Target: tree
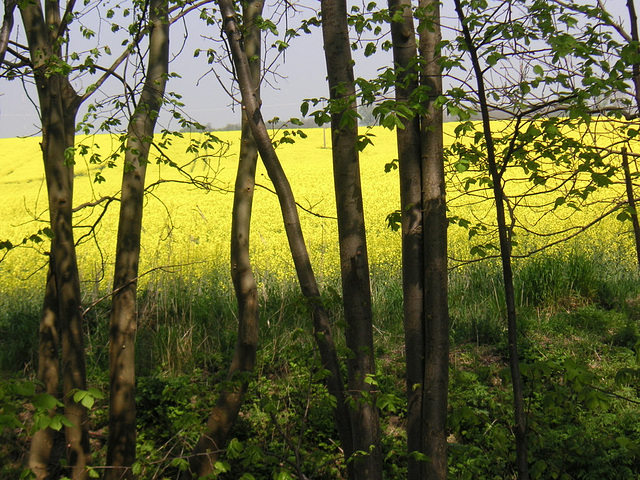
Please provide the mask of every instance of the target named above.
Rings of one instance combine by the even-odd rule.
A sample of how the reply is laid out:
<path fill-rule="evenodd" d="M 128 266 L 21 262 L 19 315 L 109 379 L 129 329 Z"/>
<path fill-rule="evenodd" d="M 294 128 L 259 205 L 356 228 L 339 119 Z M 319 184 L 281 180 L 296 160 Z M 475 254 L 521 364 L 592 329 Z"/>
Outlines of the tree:
<path fill-rule="evenodd" d="M 129 122 L 124 162 L 116 253 L 110 331 L 109 365 L 110 375 L 109 433 L 105 479 L 134 478 L 132 468 L 136 455 L 135 361 L 135 340 L 137 325 L 136 291 L 140 251 L 146 170 L 156 122 L 163 103 L 165 87 L 168 78 L 169 50 L 169 35 L 168 4 L 166 0 L 151 0 L 148 6 L 149 30 L 149 42 L 148 63 L 142 92 Z"/>
<path fill-rule="evenodd" d="M 68 53 L 68 49 L 63 47 L 69 42 L 70 26 L 79 14 L 74 11 L 75 2 L 71 1 L 63 5 L 55 1 L 46 3 L 43 8 L 39 2 L 27 2 L 19 5 L 28 44 L 28 53 L 19 52 L 23 48 L 17 41 L 5 50 L 17 58 L 16 62 L 4 61 L 9 76 L 32 75 L 35 81 L 42 125 L 42 148 L 49 201 L 51 246 L 49 257 L 49 270 L 41 319 L 38 376 L 43 391 L 55 397 L 58 392 L 58 344 L 61 344 L 63 390 L 66 424 L 67 464 L 73 478 L 86 478 L 91 457 L 89 447 L 87 414 L 84 402 L 86 387 L 83 316 L 73 230 L 73 194 L 76 117 L 79 107 L 99 90 L 109 77 L 115 76 L 125 81 L 115 73 L 131 52 L 129 46 L 137 44 L 143 32 L 137 28 L 132 29 L 130 42 L 125 41 L 124 51 L 107 67 L 97 66 L 96 59 L 101 55 L 100 48 L 91 49 L 87 54 Z M 47 428 L 36 433 L 32 441 L 28 465 L 39 479 L 53 474 L 49 467 L 56 468 L 57 460 L 50 458 L 53 453 L 53 430 Z M 78 93 L 71 84 L 72 76 L 101 74 L 84 93 Z M 88 28 L 80 24 L 81 33 L 88 39 L 95 34 Z M 129 442 L 129 451 L 135 447 L 135 430 L 125 432 L 133 435 L 133 443 Z M 133 126 L 132 133 L 140 135 L 142 123 Z M 129 410 L 133 397 L 130 395 L 125 411 Z M 158 116 L 147 110 L 149 118 Z M 135 149 L 131 147 L 130 152 L 135 157 Z M 11 25 L 5 17 L 5 25 Z M 160 80 L 166 80 L 166 73 Z M 78 63 L 73 67 L 69 62 Z M 119 436 L 115 428 L 113 434 Z"/>
<path fill-rule="evenodd" d="M 447 478 L 446 438 L 448 359 L 447 234 L 442 123 L 442 107 L 436 103 L 442 94 L 442 77 L 439 59 L 440 26 L 439 3 L 422 1 L 419 7 L 420 56 L 418 61 L 412 8 L 409 1 L 389 1 L 395 72 L 396 103 L 393 112 L 404 112 L 399 116 L 401 123 L 397 130 L 401 201 L 403 258 L 403 286 L 407 389 L 407 429 L 409 460 L 408 479 Z"/>
<path fill-rule="evenodd" d="M 519 363 L 515 295 L 513 283 L 513 273 L 511 261 L 511 243 L 506 222 L 504 192 L 502 186 L 502 179 L 498 169 L 484 81 L 484 74 L 479 62 L 476 46 L 472 39 L 464 12 L 460 0 L 455 0 L 456 9 L 476 79 L 478 99 L 481 113 L 484 139 L 486 143 L 488 168 L 493 188 L 498 226 L 498 232 L 502 265 L 507 313 L 509 364 L 513 389 L 516 445 L 516 461 L 519 480 L 527 480 L 529 476 L 529 468 L 527 454 L 526 431 L 526 424 L 522 378 Z"/>
<path fill-rule="evenodd" d="M 260 103 L 255 78 L 260 72 L 255 64 L 251 65 L 249 59 L 256 55 L 248 56 L 254 49 L 247 41 L 241 42 L 243 37 L 236 20 L 235 11 L 231 2 L 226 0 L 221 0 L 220 4 L 224 30 L 227 37 L 240 91 L 242 96 L 243 116 L 250 129 L 257 148 L 278 196 L 288 241 L 302 292 L 306 299 L 313 320 L 314 334 L 319 350 L 323 366 L 329 372 L 326 381 L 329 391 L 336 399 L 335 416 L 346 459 L 353 453 L 352 447 L 351 424 L 349 420 L 349 407 L 345 399 L 344 386 L 330 328 L 329 317 L 323 305 L 302 232 L 295 202 L 291 187 L 279 161 L 260 111 Z"/>
<path fill-rule="evenodd" d="M 259 332 L 259 311 L 256 284 L 251 265 L 249 253 L 250 225 L 257 158 L 256 144 L 251 128 L 247 111 L 243 108 L 241 147 L 235 186 L 231 233 L 231 274 L 238 304 L 238 337 L 228 379 L 229 387 L 223 389 L 215 407 L 208 420 L 206 429 L 195 448 L 194 453 L 190 458 L 190 470 L 197 478 L 211 473 L 217 460 L 225 445 L 227 436 L 236 419 L 248 386 L 249 376 L 254 369 Z M 254 1 L 244 5 L 243 12 L 244 40 L 243 45 L 246 56 L 251 59 L 246 68 L 252 73 L 249 79 L 249 87 L 257 102 L 260 96 L 261 60 L 261 29 L 259 24 L 264 6 L 263 1 Z M 224 21 L 224 15 L 232 15 L 235 19 L 235 10 L 232 4 L 219 2 Z"/>
<path fill-rule="evenodd" d="M 424 65 L 420 74 L 421 86 L 426 89 L 426 111 L 421 118 L 422 168 L 423 245 L 424 265 L 424 370 L 422 404 L 423 452 L 429 459 L 425 466 L 426 474 L 422 478 L 433 479 L 445 479 L 447 475 L 447 408 L 449 353 L 448 276 L 447 263 L 447 207 L 445 197 L 444 153 L 443 142 L 443 114 L 440 102 L 443 87 L 440 59 L 441 30 L 440 25 L 440 5 L 438 1 L 424 0 L 419 3 L 423 16 L 419 29 L 419 51 Z"/>
<path fill-rule="evenodd" d="M 617 53 L 619 58 L 615 65 L 621 72 L 623 78 L 631 78 L 631 93 L 632 101 L 628 102 L 631 111 L 622 113 L 626 120 L 620 128 L 624 136 L 636 130 L 633 128 L 629 129 L 628 123 L 638 118 L 640 114 L 640 61 L 638 57 L 640 50 L 640 34 L 638 28 L 638 19 L 634 0 L 626 0 L 630 32 L 626 31 L 623 27 L 604 7 L 600 1 L 597 9 L 589 9 L 577 4 L 558 2 L 559 5 L 584 14 L 588 17 L 595 17 L 614 30 L 621 36 L 624 42 L 618 49 Z M 625 186 L 627 203 L 629 210 L 628 214 L 622 214 L 622 219 L 627 217 L 631 220 L 635 244 L 637 262 L 640 267 L 640 222 L 637 214 L 632 175 L 628 160 L 629 154 L 628 149 L 629 141 L 626 146 L 620 151 L 622 171 Z M 625 90 L 623 84 L 621 90 Z"/>
<path fill-rule="evenodd" d="M 351 410 L 351 425 L 354 451 L 357 455 L 349 460 L 354 463 L 354 479 L 369 479 L 382 478 L 382 458 L 379 421 L 372 378 L 376 373 L 373 343 L 370 280 L 358 155 L 359 142 L 355 86 L 348 30 L 346 1 L 340 0 L 321 0 L 321 6 L 323 39 L 329 84 L 332 140 L 332 152 L 339 239 L 343 305 L 346 324 L 346 344 L 350 351 L 350 357 L 347 362 Z"/>
<path fill-rule="evenodd" d="M 51 281 L 56 285 L 47 288 L 48 294 L 57 296 L 55 300 L 47 298 L 43 312 L 41 332 L 49 337 L 56 336 L 50 331 L 54 314 L 59 323 L 62 352 L 63 391 L 66 416 L 72 426 L 66 427 L 68 465 L 71 469 L 73 480 L 87 477 L 86 467 L 90 462 L 89 441 L 86 408 L 72 399 L 75 390 L 86 390 L 86 375 L 80 288 L 72 224 L 73 162 L 68 156 L 69 148 L 73 147 L 76 113 L 82 99 L 73 89 L 69 81 L 62 54 L 62 43 L 70 19 L 68 14 L 61 15 L 59 3 L 47 2 L 45 13 L 38 2 L 20 4 L 20 10 L 29 46 L 31 67 L 36 82 L 42 122 L 42 148 L 48 197 L 52 237 L 50 255 Z M 55 375 L 55 369 L 46 369 L 42 373 Z M 53 384 L 53 377 L 43 380 L 46 385 Z"/>
<path fill-rule="evenodd" d="M 450 153 L 458 158 L 454 167 L 466 176 L 462 180 L 464 195 L 477 194 L 484 188 L 490 191 L 497 223 L 491 225 L 490 234 L 497 234 L 499 245 L 487 244 L 474 246 L 470 252 L 486 257 L 488 248 L 497 250 L 502 263 L 510 370 L 513 391 L 516 455 L 518 478 L 529 478 L 529 461 L 527 449 L 527 418 L 524 402 L 524 385 L 520 374 L 516 304 L 513 281 L 513 262 L 517 230 L 534 233 L 517 214 L 520 204 L 533 208 L 536 198 L 541 198 L 534 208 L 541 212 L 553 211 L 564 205 L 578 209 L 598 188 L 609 184 L 614 171 L 594 148 L 575 136 L 575 131 L 584 136 L 592 121 L 593 105 L 601 95 L 606 95 L 618 80 L 613 77 L 607 83 L 596 77 L 608 62 L 602 60 L 602 45 L 610 45 L 608 33 L 592 27 L 576 30 L 580 20 L 551 4 L 536 1 L 499 4 L 489 9 L 482 3 L 455 1 L 461 31 L 457 40 L 461 54 L 468 57 L 476 88 L 466 93 L 463 87 L 451 89 L 447 107 L 463 121 L 454 129 L 459 140 L 467 136 L 467 142 L 455 140 Z M 489 230 L 486 225 L 472 226 L 467 221 L 458 223 L 469 229 L 469 238 Z M 471 164 L 478 168 L 478 177 L 467 176 Z M 479 114 L 481 119 L 477 132 L 472 117 Z M 560 233 L 544 232 L 547 238 L 571 230 L 563 227 Z M 450 64 L 460 64 L 461 57 L 447 59 Z M 503 122 L 497 125 L 491 121 L 499 115 Z M 471 185 L 479 185 L 478 191 L 471 192 Z M 517 174 L 523 171 L 525 179 Z"/>

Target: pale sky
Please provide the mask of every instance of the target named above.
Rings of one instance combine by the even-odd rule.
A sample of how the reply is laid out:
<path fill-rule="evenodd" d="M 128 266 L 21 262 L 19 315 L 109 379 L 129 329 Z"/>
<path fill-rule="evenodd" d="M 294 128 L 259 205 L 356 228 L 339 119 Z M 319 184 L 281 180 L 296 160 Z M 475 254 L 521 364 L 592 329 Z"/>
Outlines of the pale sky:
<path fill-rule="evenodd" d="M 231 101 L 213 74 L 203 75 L 211 68 L 206 61 L 206 54 L 194 59 L 193 54 L 196 48 L 206 49 L 215 44 L 205 37 L 221 38 L 218 26 L 206 26 L 198 17 L 197 12 L 193 12 L 189 18 L 190 31 L 185 46 L 169 67 L 183 78 L 170 80 L 167 89 L 182 94 L 185 111 L 202 124 L 211 124 L 215 129 L 240 122 L 239 112 L 230 108 Z M 326 70 L 320 28 L 315 28 L 312 35 L 303 35 L 294 39 L 286 54 L 279 62 L 277 68 L 278 78 L 269 77 L 270 82 L 277 88 L 263 85 L 263 117 L 267 120 L 277 116 L 283 119 L 301 116 L 299 107 L 303 99 L 327 96 Z M 22 83 L 16 80 L 9 82 L 2 80 L 0 100 L 0 138 L 37 134 L 39 122 L 35 108 L 26 95 Z M 357 52 L 353 52 L 356 63 L 356 76 L 368 78 L 375 76 L 377 68 L 390 65 L 392 53 L 380 51 L 372 58 L 365 59 Z M 120 53 L 120 38 L 103 28 L 97 41 L 102 45 L 111 44 L 112 58 L 104 56 L 106 66 Z M 176 55 L 181 46 L 185 28 L 178 21 L 172 28 L 172 53 Z M 21 19 L 17 14 L 12 39 L 22 31 Z M 122 89 L 117 82 L 111 81 L 105 89 L 110 92 L 116 92 Z M 308 4 L 319 7 L 319 2 L 307 0 Z M 299 20 L 291 19 L 288 26 L 296 25 Z M 307 19 L 312 13 L 307 9 L 303 14 Z M 218 68 L 221 76 L 227 73 Z M 76 82 L 76 87 L 87 87 Z M 231 85 L 225 77 L 226 86 Z M 166 114 L 162 119 L 166 125 Z M 80 110 L 79 120 L 84 110 Z"/>
<path fill-rule="evenodd" d="M 172 27 L 172 53 L 175 57 L 169 69 L 181 75 L 181 79 L 171 78 L 166 91 L 175 91 L 183 96 L 184 110 L 196 120 L 203 124 L 210 124 L 214 129 L 241 122 L 237 104 L 235 109 L 230 108 L 231 100 L 213 74 L 204 75 L 212 67 L 206 63 L 206 54 L 194 59 L 193 52 L 198 48 L 205 50 L 213 46 L 220 48 L 211 38 L 220 40 L 221 34 L 218 26 L 208 26 L 198 18 L 198 12 L 193 11 L 187 19 L 189 32 L 183 46 L 185 30 L 183 22 L 176 22 Z M 282 120 L 301 115 L 299 109 L 302 99 L 327 96 L 326 70 L 320 28 L 314 28 L 311 35 L 304 34 L 292 40 L 286 55 L 276 62 L 278 78 L 268 77 L 272 87 L 264 83 L 262 92 L 263 106 L 263 116 L 266 121 L 276 116 Z M 39 122 L 35 108 L 26 95 L 21 82 L 0 80 L 0 137 L 9 137 L 38 134 Z M 112 57 L 102 56 L 106 67 L 123 51 L 120 43 L 123 37 L 111 32 L 109 26 L 92 26 L 99 33 L 93 40 L 84 41 L 77 33 L 72 37 L 70 50 L 91 48 L 97 45 L 111 45 Z M 371 58 L 364 58 L 361 50 L 353 52 L 356 77 L 373 78 L 379 69 L 391 66 L 391 53 L 379 50 Z M 443 36 L 452 37 L 451 27 L 458 27 L 452 1 L 444 1 L 442 9 Z M 288 28 L 296 27 L 302 18 L 310 18 L 313 9 L 319 8 L 318 0 L 301 0 L 296 4 L 302 6 L 300 15 L 289 18 Z M 624 24 L 626 11 L 622 0 L 610 0 L 605 4 L 611 13 L 620 15 Z M 24 40 L 20 16 L 16 14 L 13 38 Z M 92 2 L 84 22 L 91 26 L 91 22 L 98 23 L 95 16 L 98 8 L 102 8 L 104 17 L 104 7 L 91 7 Z M 123 88 L 115 81 L 111 79 L 103 89 L 110 93 L 119 92 Z M 177 123 L 168 124 L 169 118 L 166 114 L 161 117 L 162 127 L 177 128 Z M 268 17 L 279 0 L 271 0 L 267 5 L 264 16 Z M 218 66 L 217 70 L 228 88 L 230 83 L 227 73 Z M 76 82 L 75 86 L 81 90 L 94 80 L 84 79 L 84 84 Z M 349 0 L 349 5 L 362 5 L 362 0 Z M 275 37 L 269 37 L 269 43 L 273 43 Z M 273 54 L 266 60 L 271 63 Z M 77 119 L 82 119 L 82 109 Z M 281 32 L 287 28 L 278 26 Z M 122 3 L 122 8 L 130 4 Z"/>

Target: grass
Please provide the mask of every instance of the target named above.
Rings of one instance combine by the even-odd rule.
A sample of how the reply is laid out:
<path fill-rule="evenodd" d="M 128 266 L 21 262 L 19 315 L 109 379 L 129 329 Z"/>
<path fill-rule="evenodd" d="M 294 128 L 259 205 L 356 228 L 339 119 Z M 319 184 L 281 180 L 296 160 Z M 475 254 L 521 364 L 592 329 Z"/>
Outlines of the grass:
<path fill-rule="evenodd" d="M 640 383 L 616 384 L 616 373 L 623 368 L 636 368 L 635 351 L 638 335 L 638 273 L 606 269 L 589 256 L 577 254 L 564 258 L 533 259 L 515 272 L 518 285 L 551 272 L 566 272 L 551 289 L 542 281 L 519 297 L 522 360 L 531 430 L 531 457 L 538 478 L 548 478 L 548 472 L 558 472 L 558 478 L 587 478 L 591 470 L 603 478 L 633 478 L 640 469 L 640 453 L 634 449 L 640 412 L 632 402 L 639 400 Z M 141 293 L 138 341 L 138 394 L 141 467 L 142 478 L 174 478 L 178 467 L 170 461 L 189 451 L 225 374 L 235 342 L 235 317 L 232 291 L 224 285 L 225 270 L 211 270 L 195 279 L 177 273 L 151 278 Z M 294 282 L 286 283 L 277 277 L 262 276 L 260 299 L 262 327 L 257 371 L 238 424 L 233 431 L 234 444 L 221 465 L 221 479 L 238 479 L 245 473 L 265 479 L 284 471 L 295 474 L 297 468 L 311 478 L 338 479 L 344 476 L 344 463 L 337 452 L 329 399 L 315 376 L 321 371 L 315 353 L 310 355 L 311 325 Z M 511 414 L 503 308 L 501 302 L 498 264 L 482 263 L 451 271 L 452 352 L 451 356 L 450 419 L 451 479 L 512 478 L 514 456 L 510 432 Z M 398 275 L 374 275 L 375 339 L 383 426 L 386 476 L 402 479 L 406 466 L 403 454 L 404 388 L 400 288 Z M 105 311 L 97 311 L 87 330 L 91 384 L 107 390 Z M 26 445 L 9 439 L 25 437 L 27 431 L 13 428 L 1 454 L 14 467 L 2 478 L 17 478 Z M 100 466 L 106 403 L 99 401 L 92 414 L 97 452 L 96 462 Z M 327 295 L 343 359 L 346 354 L 342 340 L 338 292 Z M 576 281 L 577 272 L 597 274 L 601 283 L 582 285 Z M 28 338 L 28 325 L 37 325 L 37 308 L 33 309 L 28 322 L 18 323 Z M 6 401 L 13 405 L 23 402 L 18 394 L 10 394 Z M 24 355 L 16 365 L 33 366 L 30 355 Z M 291 455 L 292 444 L 303 460 L 298 465 Z M 607 392 L 600 397 L 594 387 Z M 29 415 L 20 418 L 28 425 Z"/>

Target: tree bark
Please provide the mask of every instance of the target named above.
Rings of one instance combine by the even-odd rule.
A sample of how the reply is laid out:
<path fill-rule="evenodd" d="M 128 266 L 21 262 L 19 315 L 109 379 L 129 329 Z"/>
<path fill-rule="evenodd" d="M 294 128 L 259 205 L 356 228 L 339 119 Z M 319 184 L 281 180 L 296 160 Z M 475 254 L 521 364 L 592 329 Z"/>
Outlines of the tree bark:
<path fill-rule="evenodd" d="M 14 12 L 17 5 L 17 0 L 4 0 L 4 13 L 2 26 L 0 29 L 0 67 L 4 62 L 4 60 L 9 41 L 10 36 L 14 23 Z"/>
<path fill-rule="evenodd" d="M 259 332 L 259 310 L 256 281 L 252 269 L 249 252 L 250 226 L 258 151 L 245 110 L 243 110 L 240 154 L 235 186 L 231 236 L 231 274 L 238 304 L 239 331 L 234 360 L 230 369 L 229 380 L 237 373 L 249 373 L 254 369 Z M 248 377 L 240 377 L 233 391 L 224 391 L 208 421 L 206 431 L 200 440 L 190 461 L 190 470 L 198 476 L 202 476 L 212 472 L 213 467 L 224 447 L 229 430 L 235 422 L 248 386 Z M 261 0 L 246 3 L 243 10 L 244 30 L 244 48 L 246 55 L 251 61 L 248 67 L 252 77 L 250 88 L 258 100 L 260 95 L 261 61 L 261 30 L 256 25 L 256 19 L 261 16 L 264 4 Z"/>
<path fill-rule="evenodd" d="M 405 341 L 407 413 L 408 480 L 422 480 L 424 463 L 418 457 L 424 452 L 422 429 L 422 396 L 424 376 L 425 349 L 424 318 L 424 280 L 422 186 L 422 153 L 420 123 L 420 117 L 416 114 L 413 118 L 403 119 L 403 128 L 397 128 L 398 159 L 402 224 L 402 266 L 403 288 L 403 310 Z M 389 0 L 388 5 L 391 17 L 401 15 L 402 21 L 392 21 L 390 25 L 393 48 L 393 56 L 397 78 L 395 92 L 396 102 L 409 104 L 411 95 L 418 86 L 417 67 L 416 63 L 417 54 L 416 35 L 413 18 L 411 0 Z"/>
<path fill-rule="evenodd" d="M 347 9 L 345 0 L 321 0 L 323 38 L 331 101 L 336 109 L 331 121 L 332 137 L 332 150 L 337 213 L 344 313 L 346 322 L 346 343 L 351 352 L 347 363 L 351 410 L 353 448 L 358 454 L 352 458 L 355 479 L 382 479 L 382 460 L 378 412 L 375 403 L 375 391 L 368 378 L 376 373 L 373 346 L 371 297 L 368 260 L 358 154 L 358 130 L 355 89 L 347 21 Z"/>
<path fill-rule="evenodd" d="M 519 359 L 517 343 L 517 323 L 511 259 L 511 242 L 506 222 L 502 178 L 497 168 L 496 155 L 494 146 L 483 74 L 478 58 L 477 51 L 466 23 L 466 18 L 459 0 L 454 0 L 457 14 L 461 24 L 466 46 L 470 56 L 474 73 L 476 77 L 478 99 L 481 111 L 483 129 L 486 146 L 488 167 L 493 185 L 493 192 L 496 208 L 501 259 L 503 268 L 504 287 L 507 313 L 507 317 L 509 362 L 513 393 L 515 428 L 516 464 L 519 480 L 529 480 L 529 468 L 527 454 L 527 431 L 523 392 L 523 385 L 519 367 Z"/>
<path fill-rule="evenodd" d="M 438 46 L 441 40 L 440 19 L 440 3 L 436 0 L 420 0 L 420 7 L 428 18 L 420 32 L 420 55 L 424 63 L 420 77 L 422 86 L 428 88 L 427 113 L 421 120 L 422 158 L 423 251 L 424 255 L 424 340 L 425 344 L 424 361 L 424 375 L 422 399 L 422 419 L 423 451 L 430 460 L 424 464 L 424 478 L 431 480 L 443 480 L 447 478 L 447 415 L 449 347 L 448 284 L 447 257 L 447 230 L 448 224 L 446 208 L 443 135 L 443 117 L 442 108 L 435 105 L 436 100 L 442 93 L 442 79 Z"/>
<path fill-rule="evenodd" d="M 623 148 L 622 155 L 622 164 L 625 181 L 628 205 L 633 209 L 631 217 L 633 228 L 637 260 L 640 268 L 640 224 L 637 213 L 635 209 L 635 201 L 633 193 L 633 187 L 628 160 L 627 150 Z M 638 29 L 638 20 L 634 0 L 627 0 L 627 8 L 629 13 L 629 17 L 631 32 L 631 39 L 635 45 L 636 53 L 640 52 L 640 35 Z M 634 62 L 632 65 L 632 78 L 634 89 L 634 97 L 637 111 L 637 115 L 640 115 L 640 63 Z"/>
<path fill-rule="evenodd" d="M 50 265 L 47 276 L 44 302 L 41 317 L 39 331 L 38 366 L 37 378 L 39 382 L 38 393 L 46 393 L 57 398 L 59 394 L 59 361 L 58 357 L 59 341 L 57 294 L 54 273 L 55 267 Z M 54 447 L 56 440 L 56 432 L 49 427 L 35 432 L 31 441 L 27 466 L 33 473 L 36 479 L 41 480 L 49 477 L 54 463 Z M 56 414 L 53 410 L 50 415 Z"/>
<path fill-rule="evenodd" d="M 42 148 L 48 194 L 51 228 L 54 236 L 51 243 L 51 262 L 56 290 L 62 352 L 63 391 L 66 417 L 74 425 L 65 428 L 68 463 L 73 480 L 87 478 L 88 472 L 86 468 L 90 461 L 87 410 L 72 399 L 75 390 L 86 390 L 86 374 L 80 287 L 72 224 L 73 162 L 65 157 L 68 148 L 73 146 L 74 131 L 69 126 L 75 123 L 78 99 L 67 78 L 56 71 L 54 58 L 61 58 L 59 46 L 57 51 L 51 50 L 56 43 L 57 27 L 60 23 L 59 9 L 56 2 L 47 2 L 46 22 L 40 3 L 32 2 L 19 5 L 27 37 L 41 110 L 42 126 Z"/>
<path fill-rule="evenodd" d="M 638 29 L 638 19 L 634 0 L 627 0 L 626 2 L 629 15 L 629 23 L 631 31 L 631 40 L 635 45 L 636 53 L 640 52 L 640 47 L 637 42 L 640 42 L 640 35 Z M 638 115 L 640 115 L 640 62 L 635 62 L 631 65 L 632 69 L 632 79 L 634 86 L 634 97 L 638 111 Z"/>
<path fill-rule="evenodd" d="M 169 48 L 169 27 L 166 0 L 151 0 L 149 4 L 149 20 L 150 24 L 148 64 L 143 90 L 133 115 L 129 121 L 126 150 L 124 163 L 114 277 L 112 308 L 110 323 L 110 390 L 109 433 L 107 453 L 107 467 L 104 478 L 110 480 L 133 478 L 132 466 L 135 460 L 136 442 L 135 375 L 135 339 L 137 328 L 136 288 L 140 257 L 140 247 L 144 198 L 144 185 L 149 153 L 158 114 L 161 108 L 168 74 Z"/>
<path fill-rule="evenodd" d="M 278 196 L 290 248 L 302 292 L 311 308 L 315 337 L 323 365 L 330 373 L 326 381 L 329 392 L 337 399 L 335 413 L 339 435 L 347 459 L 352 454 L 350 413 L 345 400 L 343 381 L 330 327 L 329 317 L 322 303 L 316 279 L 312 269 L 301 228 L 293 193 L 272 144 L 265 124 L 261 115 L 259 98 L 253 86 L 252 75 L 250 71 L 247 53 L 243 50 L 241 42 L 242 36 L 237 25 L 232 3 L 227 0 L 219 0 L 225 31 L 228 39 L 242 96 L 243 110 L 250 126 L 260 155 Z"/>
<path fill-rule="evenodd" d="M 631 175 L 628 159 L 627 148 L 622 148 L 622 163 L 626 190 L 627 202 L 632 211 L 630 215 L 634 234 L 637 261 L 640 268 L 640 223 L 638 219 Z"/>
<path fill-rule="evenodd" d="M 446 436 L 448 373 L 448 344 L 449 340 L 447 282 L 447 232 L 442 121 L 442 110 L 434 106 L 434 101 L 442 92 L 441 72 L 436 47 L 441 38 L 440 31 L 439 4 L 429 1 L 422 1 L 419 8 L 428 19 L 420 30 L 420 67 L 416 62 L 416 43 L 411 2 L 407 0 L 391 0 L 389 4 L 390 13 L 401 17 L 391 23 L 394 60 L 396 67 L 396 101 L 411 104 L 411 96 L 420 85 L 429 91 L 426 114 L 403 120 L 404 128 L 397 131 L 401 195 L 403 259 L 403 287 L 408 410 L 407 414 L 408 460 L 408 479 L 443 479 L 447 477 Z M 421 462 L 419 454 L 426 455 L 429 460 Z"/>

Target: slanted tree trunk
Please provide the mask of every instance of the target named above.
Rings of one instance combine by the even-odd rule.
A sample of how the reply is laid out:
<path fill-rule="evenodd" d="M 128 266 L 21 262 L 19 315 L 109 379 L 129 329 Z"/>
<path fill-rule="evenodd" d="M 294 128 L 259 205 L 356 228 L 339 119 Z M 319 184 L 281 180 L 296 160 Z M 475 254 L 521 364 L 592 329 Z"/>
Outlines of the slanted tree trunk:
<path fill-rule="evenodd" d="M 634 235 L 637 261 L 640 268 L 640 225 L 636 208 L 635 196 L 634 195 L 632 178 L 629 166 L 627 148 L 622 148 L 622 162 L 627 200 L 628 205 L 631 209 L 631 218 Z"/>
<path fill-rule="evenodd" d="M 623 148 L 622 155 L 622 163 L 627 195 L 627 201 L 632 210 L 631 218 L 633 228 L 637 260 L 640 267 L 640 224 L 636 210 L 631 173 L 629 166 L 627 150 Z M 640 35 L 638 29 L 638 20 L 634 0 L 627 0 L 627 4 L 631 33 L 631 41 L 635 47 L 636 53 L 640 52 Z M 634 62 L 632 65 L 632 78 L 634 90 L 633 92 L 636 105 L 637 115 L 640 116 L 640 62 Z"/>
<path fill-rule="evenodd" d="M 344 388 L 337 356 L 330 328 L 329 316 L 323 306 L 315 276 L 312 269 L 301 228 L 294 197 L 289 183 L 276 154 L 260 111 L 260 103 L 253 84 L 254 73 L 249 70 L 248 50 L 243 49 L 241 42 L 242 37 L 236 21 L 233 5 L 230 0 L 219 0 L 226 35 L 228 39 L 242 96 L 243 109 L 253 134 L 258 150 L 278 196 L 289 244 L 300 285 L 312 313 L 315 337 L 323 365 L 330 373 L 326 381 L 329 392 L 337 399 L 335 413 L 339 435 L 347 459 L 352 454 L 350 413 L 345 399 Z"/>
<path fill-rule="evenodd" d="M 57 72 L 54 59 L 62 57 L 55 38 L 60 22 L 59 5 L 55 2 L 47 2 L 46 18 L 39 2 L 28 2 L 19 5 L 28 41 L 41 111 L 42 125 L 42 148 L 48 194 L 51 228 L 54 236 L 51 242 L 50 263 L 55 284 L 62 351 L 63 388 L 65 415 L 73 425 L 65 428 L 68 464 L 73 480 L 86 478 L 88 474 L 86 467 L 90 462 L 87 410 L 73 400 L 73 391 L 86 389 L 86 374 L 80 287 L 72 224 L 73 160 L 65 157 L 68 148 L 73 146 L 73 129 L 69 126 L 74 124 L 79 100 L 67 78 Z"/>
<path fill-rule="evenodd" d="M 424 464 L 423 478 L 430 480 L 443 480 L 447 478 L 447 415 L 449 348 L 448 285 L 447 256 L 447 232 L 448 222 L 446 213 L 442 107 L 436 106 L 436 100 L 442 93 L 442 80 L 439 49 L 441 39 L 440 18 L 440 4 L 438 0 L 420 0 L 420 7 L 425 16 L 424 25 L 420 30 L 419 52 L 424 63 L 420 76 L 421 85 L 428 88 L 427 112 L 421 120 L 422 162 L 423 251 L 424 255 L 424 377 L 422 389 L 422 420 L 423 452 L 430 460 Z"/>
<path fill-rule="evenodd" d="M 345 0 L 321 0 L 323 38 L 331 102 L 335 109 L 331 119 L 333 165 L 337 212 L 344 313 L 346 322 L 346 343 L 351 353 L 347 362 L 348 374 L 348 386 L 353 407 L 351 413 L 353 448 L 358 454 L 352 458 L 355 479 L 382 479 L 382 458 L 378 412 L 375 403 L 374 390 L 368 377 L 376 374 L 373 346 L 371 298 L 369 271 L 358 154 L 358 130 L 355 87 L 347 21 L 347 9 Z"/>
<path fill-rule="evenodd" d="M 515 428 L 516 464 L 519 480 L 529 480 L 529 468 L 527 454 L 527 427 L 524 407 L 523 384 L 520 372 L 517 342 L 517 329 L 515 299 L 511 258 L 511 241 L 506 223 L 505 204 L 505 197 L 503 189 L 503 180 L 498 170 L 489 113 L 483 74 L 478 57 L 477 48 L 472 39 L 461 4 L 460 0 L 454 0 L 456 9 L 476 79 L 478 99 L 481 111 L 483 130 L 487 154 L 487 164 L 492 181 L 498 227 L 501 261 L 502 261 L 507 317 L 509 362 L 513 393 Z"/>
<path fill-rule="evenodd" d="M 17 0 L 4 0 L 4 13 L 2 25 L 0 29 L 0 66 L 3 64 L 5 55 L 8 45 L 10 36 L 14 23 L 14 12 L 17 5 Z"/>
<path fill-rule="evenodd" d="M 229 374 L 229 380 L 237 380 L 232 389 L 223 391 L 208 421 L 205 432 L 199 441 L 190 460 L 190 471 L 198 477 L 211 473 L 214 465 L 223 450 L 228 433 L 235 422 L 248 386 L 248 374 L 254 370 L 259 333 L 259 310 L 256 281 L 252 269 L 249 252 L 250 226 L 258 151 L 246 112 L 243 108 L 241 147 L 235 186 L 231 236 L 231 274 L 238 304 L 239 332 L 234 357 Z M 244 28 L 244 47 L 247 57 L 252 59 L 248 68 L 251 72 L 250 89 L 258 102 L 260 96 L 261 60 L 261 31 L 255 22 L 262 14 L 264 3 L 258 0 L 246 3 L 243 10 Z M 232 8 L 221 4 L 221 9 Z"/>
<path fill-rule="evenodd" d="M 144 197 L 144 185 L 150 147 L 152 143 L 157 117 L 162 105 L 168 73 L 169 49 L 169 24 L 167 20 L 167 0 L 151 0 L 149 4 L 149 49 L 147 70 L 143 89 L 138 103 L 129 123 L 124 163 L 114 277 L 112 308 L 110 322 L 110 375 L 109 432 L 107 452 L 107 467 L 104 478 L 110 480 L 133 478 L 132 466 L 135 460 L 136 438 L 135 381 L 135 338 L 137 326 L 136 290 L 140 256 L 140 246 Z"/>

